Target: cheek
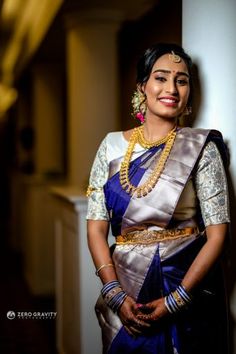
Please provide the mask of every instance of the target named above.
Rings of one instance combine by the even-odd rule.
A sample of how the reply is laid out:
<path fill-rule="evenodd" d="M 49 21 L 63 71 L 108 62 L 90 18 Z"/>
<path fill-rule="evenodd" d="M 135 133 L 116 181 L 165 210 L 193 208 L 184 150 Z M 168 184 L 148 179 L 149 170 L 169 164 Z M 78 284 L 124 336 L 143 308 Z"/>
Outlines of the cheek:
<path fill-rule="evenodd" d="M 187 103 L 189 98 L 190 93 L 190 89 L 186 89 L 188 90 L 183 90 L 182 94 L 182 98 L 183 102 Z"/>
<path fill-rule="evenodd" d="M 150 85 L 148 86 L 147 86 L 145 91 L 147 98 L 149 97 L 150 99 L 153 98 L 154 95 L 156 97 L 160 90 L 161 89 L 157 86 L 159 85 Z"/>

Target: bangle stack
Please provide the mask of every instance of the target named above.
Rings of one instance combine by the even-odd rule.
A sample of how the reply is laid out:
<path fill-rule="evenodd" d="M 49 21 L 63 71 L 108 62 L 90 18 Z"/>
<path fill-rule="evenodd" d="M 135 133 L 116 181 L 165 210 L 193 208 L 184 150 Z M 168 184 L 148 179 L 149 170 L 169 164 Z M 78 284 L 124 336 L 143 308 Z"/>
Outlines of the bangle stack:
<path fill-rule="evenodd" d="M 115 280 L 116 281 L 111 281 L 105 284 L 102 289 L 101 292 L 102 295 L 104 300 L 109 307 L 114 311 L 112 312 L 117 312 L 123 303 L 127 296 L 127 295 L 122 289 L 119 282 Z"/>
<path fill-rule="evenodd" d="M 114 264 L 110 263 L 106 264 L 104 264 L 99 267 L 95 272 L 95 275 L 99 276 L 99 272 L 104 268 L 109 267 L 114 267 Z"/>
<path fill-rule="evenodd" d="M 179 285 L 176 289 L 176 290 L 172 292 L 168 295 L 165 298 L 165 305 L 168 310 L 171 314 L 175 313 L 181 310 L 181 308 L 186 307 L 192 301 L 192 297 L 186 290 L 183 285 Z"/>

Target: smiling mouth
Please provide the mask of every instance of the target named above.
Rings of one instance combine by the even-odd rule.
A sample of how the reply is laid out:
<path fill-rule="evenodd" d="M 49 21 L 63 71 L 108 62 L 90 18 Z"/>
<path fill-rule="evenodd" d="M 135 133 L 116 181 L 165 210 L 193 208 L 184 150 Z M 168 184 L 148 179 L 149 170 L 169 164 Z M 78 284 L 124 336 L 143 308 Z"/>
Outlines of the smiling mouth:
<path fill-rule="evenodd" d="M 159 101 L 164 105 L 168 107 L 176 107 L 178 103 L 178 100 L 170 98 L 160 98 Z"/>
<path fill-rule="evenodd" d="M 175 99 L 167 98 L 160 98 L 159 101 L 165 103 L 176 104 L 179 102 Z"/>

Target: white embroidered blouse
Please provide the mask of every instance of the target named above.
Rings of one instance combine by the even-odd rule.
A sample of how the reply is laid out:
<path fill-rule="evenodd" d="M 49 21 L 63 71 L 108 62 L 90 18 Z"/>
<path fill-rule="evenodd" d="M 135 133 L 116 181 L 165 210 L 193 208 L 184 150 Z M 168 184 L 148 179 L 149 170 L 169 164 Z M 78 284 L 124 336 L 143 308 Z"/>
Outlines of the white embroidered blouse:
<path fill-rule="evenodd" d="M 203 219 L 205 226 L 222 223 L 226 223 L 230 222 L 229 209 L 229 202 L 226 176 L 221 157 L 217 147 L 214 142 L 210 142 L 205 146 L 197 167 L 196 174 L 190 179 L 185 188 L 178 203 L 174 216 L 177 219 L 183 220 L 184 216 L 191 217 L 195 212 L 197 198 L 199 201 Z M 88 199 L 88 204 L 87 219 L 98 220 L 109 220 L 108 212 L 106 208 L 103 187 L 108 178 L 109 172 L 109 163 L 114 159 L 124 156 L 127 149 L 128 143 L 125 139 L 122 132 L 113 132 L 106 135 L 97 152 L 91 171 L 89 183 L 93 190 Z M 136 158 L 146 150 L 137 143 L 132 159 Z M 185 207 L 187 199 L 188 211 Z M 192 202 L 188 203 L 190 197 Z"/>

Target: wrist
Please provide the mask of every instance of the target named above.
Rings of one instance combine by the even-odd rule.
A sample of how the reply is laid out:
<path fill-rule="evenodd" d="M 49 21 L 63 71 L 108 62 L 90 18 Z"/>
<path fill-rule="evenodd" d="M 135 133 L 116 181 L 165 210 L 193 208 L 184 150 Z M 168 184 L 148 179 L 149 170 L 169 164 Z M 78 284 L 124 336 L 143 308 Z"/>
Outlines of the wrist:
<path fill-rule="evenodd" d="M 167 309 L 169 313 L 173 314 L 178 312 L 182 309 L 188 306 L 192 301 L 192 295 L 188 292 L 187 291 L 183 285 L 179 285 L 176 289 L 176 290 L 167 295 L 164 299 L 164 302 Z"/>
<path fill-rule="evenodd" d="M 114 264 L 110 262 L 110 263 L 103 264 L 96 269 L 95 274 L 95 275 L 99 276 L 99 274 L 103 269 L 107 268 L 112 267 L 114 268 Z"/>
<path fill-rule="evenodd" d="M 113 280 L 108 282 L 102 287 L 101 293 L 105 302 L 112 310 L 112 311 L 116 313 L 120 308 L 128 295 L 125 292 L 122 288 L 118 280 Z"/>

